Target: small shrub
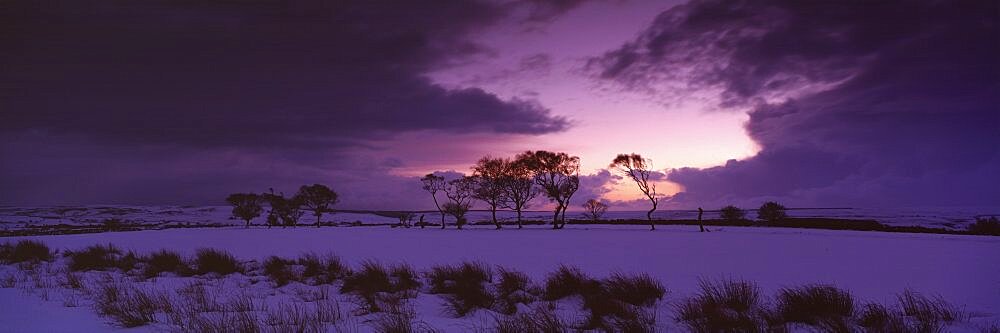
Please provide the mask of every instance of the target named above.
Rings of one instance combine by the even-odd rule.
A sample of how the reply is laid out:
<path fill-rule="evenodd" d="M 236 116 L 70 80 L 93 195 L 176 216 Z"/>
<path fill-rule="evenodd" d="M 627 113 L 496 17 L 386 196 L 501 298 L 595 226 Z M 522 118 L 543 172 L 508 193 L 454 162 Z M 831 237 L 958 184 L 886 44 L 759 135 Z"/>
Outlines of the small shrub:
<path fill-rule="evenodd" d="M 975 223 L 971 224 L 968 228 L 969 233 L 973 234 L 982 235 L 989 235 L 1000 236 L 1000 220 L 995 216 L 987 217 L 977 217 Z"/>
<path fill-rule="evenodd" d="M 720 209 L 720 216 L 723 220 L 730 221 L 737 221 L 744 220 L 746 215 L 745 211 L 735 206 L 730 205 L 724 207 Z"/>
<path fill-rule="evenodd" d="M 65 255 L 69 257 L 69 266 L 70 270 L 75 271 L 105 270 L 118 268 L 117 258 L 122 252 L 112 244 L 105 245 L 93 245 L 88 247 L 81 251 L 67 251 Z"/>
<path fill-rule="evenodd" d="M 614 299 L 619 300 L 632 305 L 641 306 L 651 306 L 663 297 L 666 291 L 665 287 L 658 281 L 647 274 L 642 274 L 631 276 L 615 273 L 611 277 L 604 281 L 607 291 Z"/>
<path fill-rule="evenodd" d="M 435 266 L 428 274 L 431 285 L 431 293 L 440 294 L 446 294 L 447 310 L 457 317 L 461 317 L 477 309 L 487 309 L 493 306 L 496 297 L 488 291 L 484 284 L 492 281 L 492 271 L 490 267 L 480 263 L 471 263 L 467 262 L 457 266 Z"/>
<path fill-rule="evenodd" d="M 783 321 L 788 322 L 801 323 L 836 331 L 848 331 L 850 319 L 854 313 L 854 303 L 853 296 L 848 292 L 829 285 L 808 285 L 800 288 L 788 288 L 780 290 L 777 300 L 777 312 Z"/>
<path fill-rule="evenodd" d="M 129 272 L 136 268 L 141 261 L 141 258 L 132 251 L 128 251 L 125 255 L 120 257 L 116 259 L 115 267 L 119 269 L 124 272 Z"/>
<path fill-rule="evenodd" d="M 183 276 L 190 273 L 190 269 L 178 253 L 166 250 L 160 250 L 149 255 L 145 260 L 145 266 L 143 270 L 144 276 L 148 278 L 154 277 L 164 272 L 171 272 Z"/>
<path fill-rule="evenodd" d="M 947 323 L 952 323 L 963 319 L 963 313 L 942 299 L 938 298 L 932 299 L 910 290 L 907 290 L 897 296 L 903 315 L 914 319 L 918 324 L 921 329 L 933 330 L 942 328 Z"/>
<path fill-rule="evenodd" d="M 288 266 L 294 263 L 276 256 L 271 256 L 264 261 L 263 266 L 264 274 L 279 287 L 286 285 L 292 280 L 294 279 L 294 275 L 290 267 Z"/>
<path fill-rule="evenodd" d="M 525 274 L 521 272 L 501 268 L 499 271 L 499 281 L 497 285 L 497 303 L 496 305 L 497 311 L 509 315 L 514 314 L 517 310 L 517 304 L 529 304 L 535 299 L 530 286 L 530 278 Z"/>
<path fill-rule="evenodd" d="M 51 260 L 53 256 L 51 251 L 44 243 L 32 240 L 21 240 L 13 245 L 6 243 L 0 245 L 0 263 L 9 264 L 14 263 L 47 261 Z"/>
<path fill-rule="evenodd" d="M 679 305 L 677 321 L 682 322 L 691 332 L 763 332 L 768 330 L 768 311 L 765 307 L 758 287 L 753 283 L 745 281 L 723 281 L 713 282 L 703 279 L 700 283 L 700 293 L 693 297 L 685 300 Z"/>
<path fill-rule="evenodd" d="M 548 276 L 545 283 L 544 299 L 551 301 L 558 300 L 569 296 L 582 294 L 586 285 L 597 282 L 583 273 L 578 268 L 561 265 L 556 271 Z"/>
<path fill-rule="evenodd" d="M 241 273 L 244 271 L 240 262 L 231 254 L 222 250 L 212 249 L 207 249 L 203 248 L 196 251 L 194 264 L 196 269 L 196 274 L 201 275 L 211 273 L 215 273 L 221 275 L 226 275 L 234 273 Z"/>
<path fill-rule="evenodd" d="M 781 220 L 787 217 L 786 212 L 786 208 L 782 205 L 775 202 L 765 202 L 758 210 L 758 219 L 760 219 L 769 222 L 773 222 Z"/>

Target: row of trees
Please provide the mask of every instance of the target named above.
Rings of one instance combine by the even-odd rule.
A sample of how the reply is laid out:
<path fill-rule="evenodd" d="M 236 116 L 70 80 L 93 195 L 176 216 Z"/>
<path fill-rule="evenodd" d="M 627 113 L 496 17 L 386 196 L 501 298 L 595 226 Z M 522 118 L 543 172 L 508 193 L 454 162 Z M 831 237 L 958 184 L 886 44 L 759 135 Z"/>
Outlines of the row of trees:
<path fill-rule="evenodd" d="M 472 167 L 473 175 L 447 181 L 440 175 L 429 174 L 422 178 L 423 189 L 431 195 L 441 216 L 441 228 L 445 227 L 444 219 L 446 215 L 454 216 L 459 230 L 465 222 L 465 217 L 474 199 L 484 202 L 491 212 L 493 222 L 497 229 L 503 228 L 495 216 L 498 209 L 509 209 L 516 212 L 518 228 L 522 228 L 522 211 L 528 208 L 531 200 L 542 194 L 555 205 L 552 222 L 553 229 L 562 229 L 566 223 L 565 215 L 571 199 L 580 186 L 579 170 L 580 158 L 560 152 L 528 151 L 512 158 L 496 158 L 488 156 L 481 159 Z M 652 208 L 646 213 L 651 230 L 655 230 L 652 214 L 657 208 L 661 196 L 657 191 L 654 180 L 651 160 L 634 153 L 616 155 L 609 167 L 635 182 L 639 190 L 650 201 Z M 602 215 L 608 206 L 593 199 L 583 206 L 591 216 L 599 210 Z M 442 204 L 438 199 L 438 192 L 443 192 L 447 200 Z"/>
<path fill-rule="evenodd" d="M 566 224 L 565 214 L 573 195 L 579 188 L 579 157 L 560 152 L 536 151 L 529 151 L 510 158 L 496 158 L 488 156 L 481 159 L 473 167 L 473 175 L 450 180 L 436 174 L 429 174 L 421 178 L 423 189 L 431 195 L 441 216 L 441 229 L 445 228 L 445 215 L 453 216 L 459 229 L 466 223 L 465 215 L 471 207 L 473 199 L 484 202 L 491 212 L 492 220 L 497 229 L 503 228 L 496 216 L 497 209 L 510 209 L 516 212 L 518 228 L 522 228 L 522 212 L 529 207 L 531 200 L 542 194 L 556 205 L 553 214 L 553 229 L 562 229 Z M 438 192 L 442 192 L 447 200 L 442 204 L 438 199 Z"/>
<path fill-rule="evenodd" d="M 237 193 L 229 195 L 226 200 L 233 207 L 231 215 L 247 222 L 245 227 L 249 228 L 251 220 L 262 215 L 265 204 L 269 208 L 267 218 L 267 226 L 296 226 L 301 217 L 307 212 L 311 212 L 316 218 L 316 226 L 321 227 L 320 219 L 323 213 L 333 212 L 333 206 L 339 201 L 338 194 L 327 186 L 319 184 L 301 186 L 296 194 L 290 197 L 285 197 L 284 193 L 275 194 L 272 188 L 268 193 L 259 194 L 253 193 Z"/>

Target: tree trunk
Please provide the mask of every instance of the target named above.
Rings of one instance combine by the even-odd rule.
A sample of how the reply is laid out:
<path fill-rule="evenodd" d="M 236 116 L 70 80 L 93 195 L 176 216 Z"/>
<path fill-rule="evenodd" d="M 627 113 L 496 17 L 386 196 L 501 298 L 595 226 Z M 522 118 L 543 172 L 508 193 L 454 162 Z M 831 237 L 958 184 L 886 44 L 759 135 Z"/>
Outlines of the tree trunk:
<path fill-rule="evenodd" d="M 647 218 L 650 224 L 651 230 L 651 231 L 655 230 L 655 224 L 652 218 L 652 214 L 657 208 L 657 203 L 656 201 L 651 199 L 652 203 L 652 207 L 647 213 Z"/>
<path fill-rule="evenodd" d="M 319 213 L 315 216 L 317 217 L 316 222 L 316 227 L 319 228 L 320 226 L 320 221 L 322 213 Z"/>
<path fill-rule="evenodd" d="M 495 225 L 497 230 L 503 229 L 502 228 L 501 224 L 497 221 L 496 214 L 496 209 L 495 207 L 491 207 L 492 218 L 493 222 Z"/>
<path fill-rule="evenodd" d="M 702 220 L 703 210 L 699 207 L 698 219 L 700 230 L 700 232 L 705 232 L 705 229 Z"/>
<path fill-rule="evenodd" d="M 250 228 L 250 219 L 247 219 L 246 222 L 246 228 Z"/>
<path fill-rule="evenodd" d="M 517 221 L 518 229 L 522 229 L 523 228 L 522 223 L 522 213 L 520 208 L 516 210 L 517 212 Z"/>
<path fill-rule="evenodd" d="M 564 205 L 561 211 L 561 219 L 560 217 L 561 222 L 560 229 L 563 229 L 565 226 L 567 222 L 566 221 L 566 216 L 565 218 L 566 211 L 568 208 L 568 204 L 566 205 Z"/>
<path fill-rule="evenodd" d="M 556 206 L 555 212 L 553 218 L 553 222 L 552 222 L 554 230 L 559 228 L 558 220 L 561 207 L 561 204 L 560 204 Z"/>

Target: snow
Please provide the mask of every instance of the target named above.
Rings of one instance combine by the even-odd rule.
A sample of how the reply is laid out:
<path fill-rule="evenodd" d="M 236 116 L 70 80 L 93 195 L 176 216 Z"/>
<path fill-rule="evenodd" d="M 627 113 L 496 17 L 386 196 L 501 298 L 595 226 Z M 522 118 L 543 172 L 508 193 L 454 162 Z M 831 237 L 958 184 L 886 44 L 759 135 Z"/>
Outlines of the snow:
<path fill-rule="evenodd" d="M 561 264 L 577 266 L 592 276 L 604 277 L 613 272 L 648 273 L 662 281 L 670 291 L 659 308 L 661 323 L 672 328 L 671 303 L 695 293 L 700 279 L 739 278 L 757 282 L 766 295 L 773 295 L 778 289 L 812 283 L 828 283 L 851 291 L 859 300 L 892 303 L 896 294 L 906 289 L 941 297 L 973 314 L 976 322 L 1000 321 L 1000 237 L 765 228 L 713 227 L 710 233 L 697 233 L 697 227 L 665 226 L 651 232 L 643 226 L 569 226 L 564 230 L 551 230 L 544 226 L 534 226 L 521 230 L 510 228 L 498 231 L 489 226 L 470 227 L 466 230 L 427 228 L 391 228 L 384 226 L 347 227 L 243 228 L 180 229 L 72 235 L 20 237 L 40 240 L 57 249 L 78 249 L 89 245 L 110 243 L 127 250 L 145 253 L 165 248 L 188 254 L 201 247 L 224 248 L 243 260 L 259 260 L 271 255 L 292 257 L 308 252 L 337 254 L 354 266 L 367 258 L 387 263 L 409 263 L 419 270 L 439 264 L 452 264 L 468 260 L 517 269 L 531 275 L 537 283 Z M 439 296 L 421 295 L 416 301 L 419 318 L 438 328 L 460 331 L 459 327 L 477 319 L 456 320 L 441 314 Z M 27 298 L 4 296 L 0 306 L 19 314 L 33 311 Z"/>

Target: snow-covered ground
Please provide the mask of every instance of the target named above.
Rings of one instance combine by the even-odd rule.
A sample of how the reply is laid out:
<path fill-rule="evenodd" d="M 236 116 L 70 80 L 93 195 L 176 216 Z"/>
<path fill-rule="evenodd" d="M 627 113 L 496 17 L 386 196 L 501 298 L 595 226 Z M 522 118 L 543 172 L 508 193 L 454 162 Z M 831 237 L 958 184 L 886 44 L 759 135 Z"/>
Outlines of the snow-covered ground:
<path fill-rule="evenodd" d="M 18 207 L 0 207 L 0 230 L 13 230 L 31 226 L 64 224 L 69 225 L 94 225 L 113 218 L 128 222 L 159 225 L 208 224 L 243 224 L 230 216 L 230 206 L 106 206 Z M 789 209 L 788 214 L 793 217 L 819 217 L 861 219 L 873 219 L 888 225 L 938 227 L 962 230 L 978 216 L 1000 216 L 1000 207 L 966 207 L 962 208 L 894 208 L 890 209 L 854 208 Z M 322 216 L 323 222 L 358 222 L 369 224 L 398 223 L 397 218 L 365 213 L 338 212 Z M 654 213 L 654 218 L 667 219 L 695 219 L 698 212 L 689 210 L 659 210 Z M 645 219 L 645 211 L 610 211 L 603 217 L 608 220 L 619 219 Z M 549 211 L 532 211 L 525 213 L 524 218 L 545 221 L 552 219 Z M 474 211 L 469 213 L 470 222 L 490 221 L 489 211 Z M 437 212 L 423 212 L 416 215 L 424 215 L 427 222 L 437 222 L 440 218 Z M 498 217 L 508 222 L 516 217 L 512 212 L 500 211 Z M 718 212 L 708 210 L 703 218 L 709 219 L 718 218 Z M 302 218 L 302 223 L 313 223 L 314 219 L 310 214 Z M 581 213 L 570 211 L 567 217 L 582 218 Z M 754 211 L 748 211 L 748 217 L 755 217 Z M 258 218 L 254 223 L 263 223 L 263 218 Z"/>
<path fill-rule="evenodd" d="M 768 228 L 715 228 L 709 233 L 699 233 L 696 228 L 680 226 L 663 227 L 652 232 L 642 226 L 570 226 L 563 230 L 555 231 L 539 226 L 519 230 L 508 228 L 497 232 L 488 226 L 472 227 L 468 230 L 373 227 L 304 227 L 285 229 L 245 228 L 184 229 L 12 238 L 40 240 L 57 249 L 78 249 L 89 245 L 110 243 L 127 250 L 145 253 L 161 249 L 170 249 L 189 255 L 197 248 L 210 247 L 228 250 L 243 260 L 260 260 L 271 255 L 294 257 L 307 252 L 337 254 L 354 266 L 367 258 L 387 263 L 408 263 L 420 270 L 436 265 L 475 261 L 512 268 L 525 272 L 539 282 L 560 264 L 576 266 L 595 277 L 604 277 L 613 272 L 648 273 L 663 282 L 670 291 L 658 308 L 658 323 L 666 330 L 677 330 L 672 315 L 675 302 L 696 292 L 699 279 L 739 278 L 757 282 L 767 296 L 779 289 L 813 283 L 828 283 L 850 291 L 860 300 L 891 304 L 897 293 L 907 289 L 941 297 L 970 313 L 974 325 L 1000 321 L 1000 237 L 866 232 Z M 434 327 L 447 331 L 466 331 L 475 319 L 459 320 L 442 314 L 439 296 L 423 295 L 416 300 L 418 317 Z M 28 316 L 40 310 L 36 303 L 28 303 L 25 297 L 6 297 L 11 291 L 4 291 L 0 308 Z M 55 313 L 62 313 L 60 302 L 52 301 L 48 306 Z M 952 330 L 974 330 L 973 326 L 961 326 Z"/>

